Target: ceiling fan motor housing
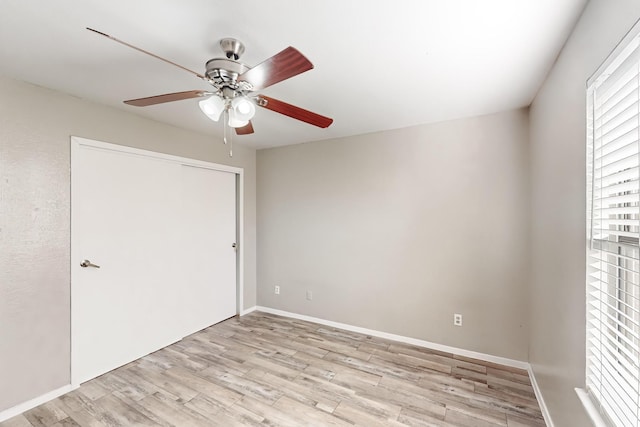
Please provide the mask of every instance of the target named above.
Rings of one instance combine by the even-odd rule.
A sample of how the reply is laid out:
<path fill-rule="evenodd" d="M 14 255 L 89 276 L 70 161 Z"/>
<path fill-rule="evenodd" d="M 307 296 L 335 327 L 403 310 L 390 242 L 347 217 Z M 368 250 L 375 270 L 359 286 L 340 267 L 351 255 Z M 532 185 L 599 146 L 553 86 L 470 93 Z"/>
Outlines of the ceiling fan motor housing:
<path fill-rule="evenodd" d="M 213 83 L 217 87 L 221 89 L 225 87 L 229 87 L 235 90 L 248 91 L 252 91 L 252 86 L 250 83 L 243 81 L 238 81 L 239 76 L 251 68 L 244 64 L 231 59 L 221 58 L 213 58 L 206 63 L 206 75 Z"/>

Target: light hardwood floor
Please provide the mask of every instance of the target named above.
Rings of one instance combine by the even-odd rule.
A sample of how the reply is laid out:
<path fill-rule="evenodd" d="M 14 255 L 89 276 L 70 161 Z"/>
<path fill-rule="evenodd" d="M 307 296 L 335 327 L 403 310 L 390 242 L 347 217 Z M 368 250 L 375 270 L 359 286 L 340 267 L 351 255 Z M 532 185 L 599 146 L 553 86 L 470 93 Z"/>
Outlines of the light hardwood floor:
<path fill-rule="evenodd" d="M 299 426 L 500 426 L 517 427 L 545 425 L 526 371 L 327 327 L 312 323 L 255 312 L 241 318 L 233 318 L 192 335 L 181 341 L 88 382 L 76 390 L 2 423 L 0 427 L 77 426 Z"/>

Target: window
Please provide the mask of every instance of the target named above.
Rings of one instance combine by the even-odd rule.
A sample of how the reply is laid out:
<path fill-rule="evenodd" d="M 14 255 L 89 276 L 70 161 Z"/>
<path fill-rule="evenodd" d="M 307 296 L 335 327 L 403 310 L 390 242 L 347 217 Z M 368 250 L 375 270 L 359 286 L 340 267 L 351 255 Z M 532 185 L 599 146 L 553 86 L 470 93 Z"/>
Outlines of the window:
<path fill-rule="evenodd" d="M 587 279 L 586 384 L 588 393 L 606 420 L 613 426 L 639 426 L 640 384 L 640 175 L 640 26 L 636 25 L 589 81 L 587 93 L 587 220 L 588 234 Z"/>

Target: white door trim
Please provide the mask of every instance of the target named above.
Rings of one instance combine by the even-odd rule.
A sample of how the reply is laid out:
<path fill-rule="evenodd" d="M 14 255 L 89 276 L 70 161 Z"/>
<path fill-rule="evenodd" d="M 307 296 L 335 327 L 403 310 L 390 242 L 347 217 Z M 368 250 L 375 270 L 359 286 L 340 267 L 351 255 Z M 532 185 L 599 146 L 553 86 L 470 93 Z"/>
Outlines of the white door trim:
<path fill-rule="evenodd" d="M 237 273 L 236 277 L 237 303 L 236 313 L 240 314 L 243 310 L 244 268 L 244 174 L 243 168 L 236 167 L 187 158 L 98 141 L 75 136 L 71 136 L 70 146 L 71 162 L 71 245 L 71 263 L 70 267 L 71 275 L 71 304 L 73 304 L 74 296 L 74 284 L 76 280 L 77 269 L 73 268 L 73 263 L 78 261 L 82 255 L 78 251 L 77 231 L 75 227 L 74 214 L 78 212 L 79 202 L 73 195 L 73 188 L 77 186 L 79 177 L 72 171 L 77 170 L 79 150 L 83 147 L 89 147 L 95 149 L 119 152 L 136 155 L 203 168 L 232 173 L 236 174 L 237 219 L 236 223 L 237 243 Z M 72 309 L 70 313 L 71 321 L 71 384 L 75 386 L 79 385 L 78 379 L 74 372 L 74 346 Z"/>

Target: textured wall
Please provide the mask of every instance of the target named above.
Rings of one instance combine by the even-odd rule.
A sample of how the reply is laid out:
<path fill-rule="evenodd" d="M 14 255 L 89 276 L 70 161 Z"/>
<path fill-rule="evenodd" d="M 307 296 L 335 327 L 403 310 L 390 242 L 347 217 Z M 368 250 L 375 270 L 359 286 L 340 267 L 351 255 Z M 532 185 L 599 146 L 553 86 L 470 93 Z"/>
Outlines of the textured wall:
<path fill-rule="evenodd" d="M 640 3 L 636 0 L 591 0 L 531 108 L 530 121 L 531 132 L 532 210 L 532 263 L 530 360 L 556 427 L 569 427 L 590 425 L 573 389 L 584 386 L 585 354 L 585 267 L 586 233 L 585 169 L 586 81 L 640 16 Z"/>
<path fill-rule="evenodd" d="M 519 360 L 527 360 L 528 169 L 527 165 L 528 111 L 518 110 L 491 115 L 327 141 L 258 151 L 258 304 L 270 307 Z M 464 314 L 464 327 L 452 326 L 453 312 Z M 313 301 L 305 300 L 306 290 L 313 291 Z M 274 295 L 275 284 L 281 285 L 281 295 Z"/>
<path fill-rule="evenodd" d="M 86 102 L 67 95 L 0 77 L 0 411 L 68 384 L 70 379 L 70 136 L 75 135 L 150 150 L 241 167 L 245 169 L 245 272 L 244 306 L 255 306 L 255 151 L 237 146 L 232 160 L 222 143 L 209 137 L 162 124 L 117 110 Z"/>

